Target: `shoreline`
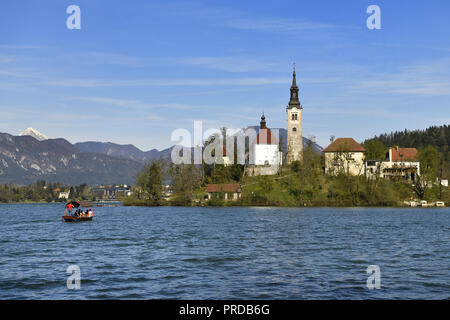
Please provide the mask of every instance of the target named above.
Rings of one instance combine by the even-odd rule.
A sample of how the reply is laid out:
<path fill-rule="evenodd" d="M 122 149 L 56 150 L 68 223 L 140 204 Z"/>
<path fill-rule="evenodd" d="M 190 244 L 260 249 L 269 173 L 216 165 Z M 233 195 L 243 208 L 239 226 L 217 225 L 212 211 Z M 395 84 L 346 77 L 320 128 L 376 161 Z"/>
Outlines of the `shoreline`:
<path fill-rule="evenodd" d="M 438 206 L 428 206 L 424 207 L 420 206 L 413 207 L 411 206 L 401 205 L 395 206 L 391 205 L 385 206 L 371 206 L 367 205 L 355 206 L 350 206 L 342 205 L 344 206 L 332 205 L 329 206 L 325 205 L 321 205 L 315 206 L 311 205 L 299 206 L 295 206 L 257 205 L 232 205 L 234 204 L 219 205 L 217 206 L 204 204 L 200 205 L 176 205 L 166 204 L 156 205 L 134 204 L 127 204 L 123 201 L 119 201 L 122 207 L 182 207 L 187 208 L 191 207 L 204 208 L 235 208 L 239 207 L 246 208 L 285 208 L 289 209 L 294 208 L 346 208 L 350 209 L 365 208 L 394 208 L 405 209 L 409 208 L 420 209 L 445 208 L 449 208 L 450 206 L 446 205 L 442 207 Z M 29 204 L 40 205 L 65 205 L 65 202 L 39 202 L 27 201 L 25 202 L 0 202 L 0 205 L 25 205 Z"/>

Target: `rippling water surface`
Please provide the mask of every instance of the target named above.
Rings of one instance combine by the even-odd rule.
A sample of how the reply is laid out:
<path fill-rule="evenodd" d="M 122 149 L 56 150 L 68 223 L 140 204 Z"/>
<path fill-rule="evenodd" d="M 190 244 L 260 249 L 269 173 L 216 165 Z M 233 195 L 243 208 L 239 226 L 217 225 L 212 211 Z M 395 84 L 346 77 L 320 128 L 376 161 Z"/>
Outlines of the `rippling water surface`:
<path fill-rule="evenodd" d="M 72 224 L 60 221 L 64 205 L 0 205 L 0 299 L 245 299 L 397 299 L 450 299 L 450 248 L 449 243 L 450 209 L 407 209 L 275 208 L 184 208 L 166 207 L 152 208 L 130 207 L 96 208 L 94 221 Z M 369 290 L 366 286 L 367 275 L 366 270 L 369 265 L 378 265 L 381 270 L 381 290 Z M 77 264 L 81 270 L 81 290 L 67 290 L 67 266 Z"/>

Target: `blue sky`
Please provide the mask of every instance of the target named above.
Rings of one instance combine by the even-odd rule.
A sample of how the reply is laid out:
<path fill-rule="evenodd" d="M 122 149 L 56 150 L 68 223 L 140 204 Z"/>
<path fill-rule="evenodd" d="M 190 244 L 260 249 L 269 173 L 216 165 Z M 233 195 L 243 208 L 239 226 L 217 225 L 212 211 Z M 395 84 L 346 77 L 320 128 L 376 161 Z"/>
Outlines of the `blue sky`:
<path fill-rule="evenodd" d="M 258 124 L 261 113 L 265 113 L 269 127 L 285 127 L 293 61 L 296 62 L 300 99 L 304 107 L 303 120 L 303 136 L 314 136 L 319 144 L 327 146 L 331 134 L 337 137 L 352 137 L 359 141 L 391 130 L 424 129 L 429 125 L 450 124 L 450 2 L 445 0 L 423 1 L 335 0 L 299 1 L 99 1 L 95 0 L 47 1 L 4 0 L 0 4 L 0 132 L 17 134 L 27 127 L 33 127 L 50 137 L 64 137 L 72 143 L 82 141 L 109 141 L 124 144 L 132 143 L 144 150 L 169 147 L 175 143 L 169 139 L 173 129 L 184 128 L 193 131 L 193 120 L 203 120 L 204 128 L 225 126 L 235 128 Z M 81 7 L 81 30 L 66 29 L 66 9 L 71 3 Z M 381 30 L 370 30 L 366 28 L 367 8 L 371 3 L 381 7 Z"/>

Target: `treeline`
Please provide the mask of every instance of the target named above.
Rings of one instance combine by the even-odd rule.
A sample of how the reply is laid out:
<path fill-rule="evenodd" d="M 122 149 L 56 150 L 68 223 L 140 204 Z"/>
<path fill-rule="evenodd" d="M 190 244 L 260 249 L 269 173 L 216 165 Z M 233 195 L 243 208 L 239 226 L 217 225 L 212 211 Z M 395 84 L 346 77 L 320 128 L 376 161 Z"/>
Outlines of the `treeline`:
<path fill-rule="evenodd" d="M 54 183 L 43 181 L 38 181 L 34 184 L 26 185 L 25 186 L 9 184 L 10 185 L 0 185 L 0 203 L 23 202 L 65 202 L 67 199 L 59 199 L 60 192 L 70 192 L 70 199 L 78 199 L 85 200 L 91 198 L 90 187 L 86 184 L 82 184 L 78 186 L 67 186 L 60 183 Z"/>
<path fill-rule="evenodd" d="M 450 138 L 450 125 L 443 125 L 441 126 L 432 126 L 424 130 L 411 130 L 413 131 L 405 130 L 382 134 L 374 137 L 386 146 L 391 147 L 399 146 L 402 147 L 414 147 L 420 150 L 428 146 L 433 146 L 437 148 L 439 152 L 443 154 L 445 161 L 450 162 L 450 152 L 449 148 Z"/>

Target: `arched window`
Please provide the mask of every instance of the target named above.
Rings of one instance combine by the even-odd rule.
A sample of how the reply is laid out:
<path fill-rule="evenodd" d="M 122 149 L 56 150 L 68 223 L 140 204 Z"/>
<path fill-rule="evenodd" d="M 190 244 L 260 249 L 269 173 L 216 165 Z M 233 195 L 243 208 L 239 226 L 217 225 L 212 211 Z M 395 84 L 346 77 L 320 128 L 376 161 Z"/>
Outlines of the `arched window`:
<path fill-rule="evenodd" d="M 293 130 L 295 133 L 297 131 L 296 127 L 294 127 Z"/>

